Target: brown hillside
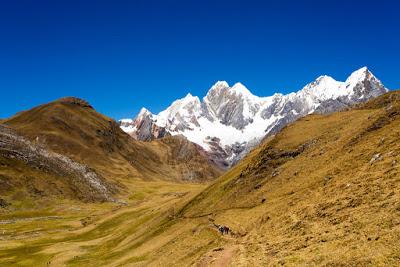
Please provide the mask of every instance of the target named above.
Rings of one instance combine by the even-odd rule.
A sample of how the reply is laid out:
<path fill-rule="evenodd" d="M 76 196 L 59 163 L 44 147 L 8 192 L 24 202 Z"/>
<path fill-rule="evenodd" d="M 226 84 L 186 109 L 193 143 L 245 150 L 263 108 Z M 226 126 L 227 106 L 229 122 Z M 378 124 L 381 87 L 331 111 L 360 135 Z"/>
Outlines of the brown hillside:
<path fill-rule="evenodd" d="M 160 140 L 149 143 L 135 141 L 120 129 L 118 124 L 113 120 L 96 112 L 90 104 L 83 100 L 75 98 L 64 98 L 17 114 L 13 117 L 2 122 L 22 136 L 27 138 L 34 144 L 68 157 L 75 161 L 86 165 L 94 170 L 106 179 L 108 183 L 116 185 L 124 191 L 124 184 L 132 179 L 157 180 L 200 182 L 212 179 L 220 174 L 220 170 L 207 160 L 199 147 L 179 137 L 170 137 L 164 140 Z"/>
<path fill-rule="evenodd" d="M 49 151 L 43 147 L 37 145 L 17 134 L 10 128 L 0 125 L 0 195 L 11 197 L 15 201 L 26 201 L 31 197 L 36 197 L 57 196 L 72 199 L 77 199 L 87 201 L 114 201 L 112 196 L 116 191 L 114 186 L 106 182 L 104 178 L 99 175 L 93 170 L 82 164 L 78 163 L 63 155 Z"/>

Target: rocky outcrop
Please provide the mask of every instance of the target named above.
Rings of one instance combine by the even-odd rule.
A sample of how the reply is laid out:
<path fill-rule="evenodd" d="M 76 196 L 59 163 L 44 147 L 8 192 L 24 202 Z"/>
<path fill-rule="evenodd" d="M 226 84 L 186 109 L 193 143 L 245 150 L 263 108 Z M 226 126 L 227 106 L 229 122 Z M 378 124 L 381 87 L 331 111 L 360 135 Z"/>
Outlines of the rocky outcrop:
<path fill-rule="evenodd" d="M 93 108 L 90 104 L 90 103 L 85 100 L 75 97 L 65 97 L 58 100 L 58 101 L 62 103 L 72 104 L 73 105 L 77 105 L 79 106 L 93 109 Z"/>
<path fill-rule="evenodd" d="M 161 127 L 156 124 L 151 113 L 147 110 L 143 108 L 140 112 L 135 120 L 121 120 L 120 125 L 122 129 L 130 134 L 134 139 L 145 141 L 149 141 L 167 136 L 170 136 L 170 134 L 165 127 Z"/>

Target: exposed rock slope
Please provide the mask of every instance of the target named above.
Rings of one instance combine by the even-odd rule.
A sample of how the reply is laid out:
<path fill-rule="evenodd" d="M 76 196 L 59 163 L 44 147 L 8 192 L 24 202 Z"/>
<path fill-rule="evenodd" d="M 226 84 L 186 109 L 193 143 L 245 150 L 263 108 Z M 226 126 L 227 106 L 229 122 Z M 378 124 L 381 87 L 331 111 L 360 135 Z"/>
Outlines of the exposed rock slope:
<path fill-rule="evenodd" d="M 114 186 L 106 182 L 104 178 L 99 175 L 87 166 L 74 161 L 63 155 L 47 150 L 43 147 L 20 136 L 11 129 L 7 127 L 0 125 L 0 159 L 1 163 L 0 174 L 1 183 L 11 190 L 14 187 L 26 188 L 33 196 L 38 195 L 61 195 L 88 201 L 113 201 L 112 194 L 116 192 Z M 47 180 L 36 176 L 47 176 Z M 6 195 L 11 192 L 1 192 Z"/>

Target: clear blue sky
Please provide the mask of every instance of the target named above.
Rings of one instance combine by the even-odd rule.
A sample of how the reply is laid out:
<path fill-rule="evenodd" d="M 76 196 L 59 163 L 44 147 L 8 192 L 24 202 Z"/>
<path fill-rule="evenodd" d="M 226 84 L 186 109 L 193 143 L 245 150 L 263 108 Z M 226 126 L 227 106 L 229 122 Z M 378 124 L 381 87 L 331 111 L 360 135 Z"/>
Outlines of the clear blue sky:
<path fill-rule="evenodd" d="M 183 97 L 188 92 L 202 97 L 216 80 L 227 80 L 230 84 L 240 81 L 256 95 L 266 96 L 278 91 L 283 93 L 295 91 L 322 74 L 328 74 L 339 80 L 345 79 L 353 70 L 366 65 L 391 89 L 400 88 L 400 25 L 398 1 L 341 1 L 282 0 L 270 1 L 220 1 L 216 0 L 186 1 L 93 1 L 42 1 L 38 0 L 26 1 L 13 0 L 0 2 L 0 85 L 1 95 L 0 118 L 8 117 L 17 112 L 65 96 L 77 96 L 88 100 L 99 111 L 114 118 L 131 117 L 144 105 L 154 112 L 159 112 L 177 98 Z"/>

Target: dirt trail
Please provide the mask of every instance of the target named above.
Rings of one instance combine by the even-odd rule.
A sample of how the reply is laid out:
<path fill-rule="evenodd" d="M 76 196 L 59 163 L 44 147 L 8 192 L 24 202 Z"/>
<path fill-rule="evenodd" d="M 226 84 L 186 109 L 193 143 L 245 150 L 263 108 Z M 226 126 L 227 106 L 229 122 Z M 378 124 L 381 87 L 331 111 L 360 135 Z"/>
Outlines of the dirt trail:
<path fill-rule="evenodd" d="M 232 260 L 239 248 L 238 241 L 235 237 L 230 234 L 222 235 L 222 238 L 227 242 L 225 246 L 213 249 L 204 255 L 199 261 L 197 265 L 199 267 L 220 267 L 231 266 Z M 214 225 L 210 225 L 209 227 L 219 233 L 218 229 Z"/>
<path fill-rule="evenodd" d="M 235 254 L 237 247 L 234 245 L 228 245 L 228 246 L 215 249 L 202 257 L 197 265 L 197 267 L 224 267 L 228 266 L 232 263 L 232 259 Z"/>
<path fill-rule="evenodd" d="M 222 251 L 217 258 L 210 266 L 219 267 L 229 266 L 232 261 L 232 258 L 236 249 L 235 247 L 231 246 Z"/>

